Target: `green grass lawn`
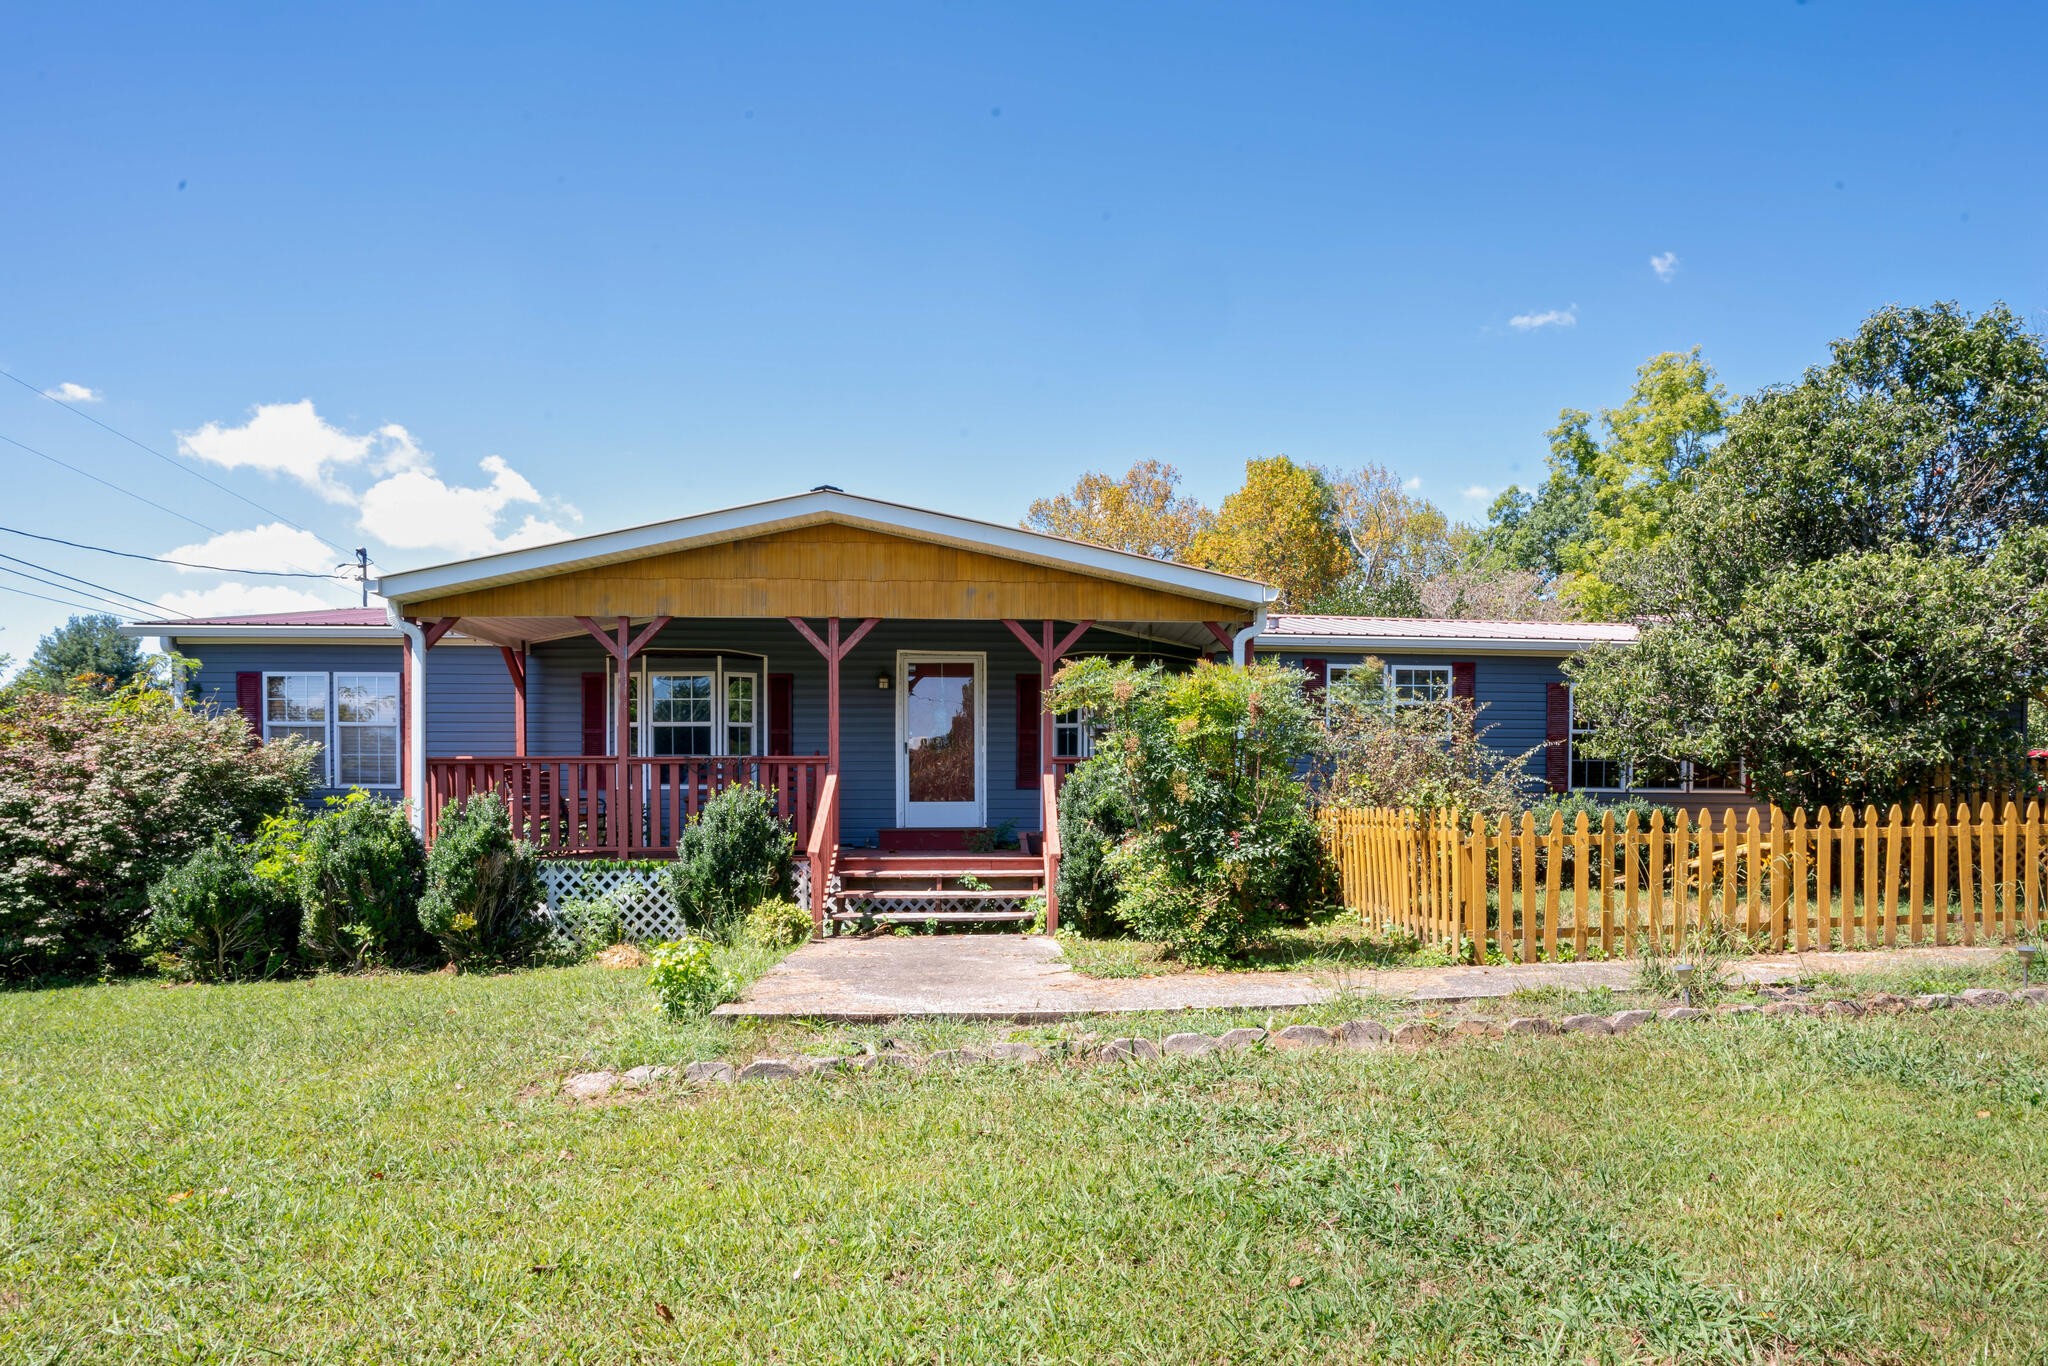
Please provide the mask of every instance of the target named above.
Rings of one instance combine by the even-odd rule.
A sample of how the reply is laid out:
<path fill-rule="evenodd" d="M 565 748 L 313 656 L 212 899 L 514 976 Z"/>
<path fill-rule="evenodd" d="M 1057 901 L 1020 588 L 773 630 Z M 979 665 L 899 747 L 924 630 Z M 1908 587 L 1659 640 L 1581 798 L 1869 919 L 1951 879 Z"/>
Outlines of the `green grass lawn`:
<path fill-rule="evenodd" d="M 667 1025 L 649 1012 L 641 975 L 587 967 L 494 977 L 392 976 L 207 988 L 127 984 L 0 997 L 0 1361 L 1544 1361 L 2040 1361 L 2048 1335 L 2048 1011 L 1951 1012 L 1862 1019 L 1746 1019 L 1645 1029 L 1621 1038 L 1472 1041 L 1425 1051 L 1249 1055 L 1128 1067 L 1075 1063 L 942 1075 L 887 1072 L 576 1107 L 553 1096 L 556 1080 L 576 1069 L 841 1043 L 858 1032 Z M 926 1045 L 970 1032 L 943 1025 L 898 1033 Z"/>

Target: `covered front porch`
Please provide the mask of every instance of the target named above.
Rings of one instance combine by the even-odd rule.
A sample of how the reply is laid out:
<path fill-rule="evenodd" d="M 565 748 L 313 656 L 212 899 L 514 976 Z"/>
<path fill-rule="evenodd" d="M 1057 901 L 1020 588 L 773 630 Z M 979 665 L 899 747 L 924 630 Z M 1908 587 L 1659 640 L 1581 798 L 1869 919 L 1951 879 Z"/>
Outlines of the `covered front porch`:
<path fill-rule="evenodd" d="M 1055 925 L 1058 786 L 1089 749 L 1084 718 L 1050 714 L 1043 697 L 1060 663 L 1081 654 L 1141 655 L 1182 666 L 1211 655 L 1239 659 L 1268 591 L 1244 580 L 821 490 L 773 504 L 622 533 L 403 575 L 382 585 L 406 640 L 406 783 L 429 841 L 449 804 L 484 791 L 506 802 L 520 834 L 552 857 L 665 858 L 710 796 L 734 783 L 761 787 L 796 834 L 804 888 L 821 926 L 845 868 L 881 880 L 914 874 L 874 863 L 874 853 L 995 853 L 989 846 L 1016 839 L 1010 859 L 1031 859 Z M 441 638 L 455 631 L 498 646 L 512 684 L 512 753 L 427 757 L 411 715 L 464 701 L 427 695 L 423 659 Z"/>

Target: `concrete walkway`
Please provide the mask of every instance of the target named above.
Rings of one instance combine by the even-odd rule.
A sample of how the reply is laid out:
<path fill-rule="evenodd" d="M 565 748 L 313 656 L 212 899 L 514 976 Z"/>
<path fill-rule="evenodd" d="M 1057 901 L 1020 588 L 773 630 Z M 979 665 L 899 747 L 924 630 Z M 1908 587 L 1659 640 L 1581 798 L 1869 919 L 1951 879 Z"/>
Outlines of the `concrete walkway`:
<path fill-rule="evenodd" d="M 802 946 L 758 981 L 742 1000 L 717 1008 L 723 1017 L 806 1018 L 848 1023 L 870 1023 L 917 1016 L 1044 1022 L 1091 1014 L 1236 1008 L 1277 1009 L 1321 1003 L 1347 990 L 1351 994 L 1443 1003 L 1501 997 L 1533 988 L 1629 988 L 1635 983 L 1635 966 L 1628 962 L 1352 971 L 1341 975 L 1301 972 L 1193 972 L 1127 979 L 1093 979 L 1072 972 L 1055 941 L 1044 936 L 958 935 L 831 939 Z M 1882 951 L 1766 955 L 1739 960 L 1729 979 L 1759 984 L 1795 981 L 1805 972 L 1875 973 L 1917 965 L 1988 966 L 2002 949 L 1949 947 Z"/>

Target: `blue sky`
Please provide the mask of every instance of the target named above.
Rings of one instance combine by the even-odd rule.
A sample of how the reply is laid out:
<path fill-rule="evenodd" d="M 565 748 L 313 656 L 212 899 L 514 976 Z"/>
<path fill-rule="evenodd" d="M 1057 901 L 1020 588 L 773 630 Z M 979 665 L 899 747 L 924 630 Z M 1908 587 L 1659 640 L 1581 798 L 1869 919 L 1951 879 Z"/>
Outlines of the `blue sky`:
<path fill-rule="evenodd" d="M 0 64 L 0 367 L 40 387 L 83 386 L 82 410 L 256 502 L 263 512 L 23 389 L 0 381 L 0 433 L 185 513 L 184 522 L 1 443 L 3 525 L 151 554 L 208 544 L 218 563 L 308 568 L 367 539 L 384 568 L 435 562 L 518 538 L 601 530 L 828 483 L 1005 521 L 1088 470 L 1164 458 L 1213 501 L 1255 455 L 1391 466 L 1456 515 L 1478 516 L 1485 491 L 1536 475 L 1557 409 L 1617 402 L 1643 357 L 1698 344 L 1734 390 L 1793 377 L 1872 309 L 1891 301 L 2004 299 L 2048 330 L 2048 109 L 2037 64 L 2048 30 L 2038 6 L 1783 3 L 1726 6 L 845 5 L 481 8 L 13 8 Z M 202 607 L 281 605 L 297 588 L 110 560 L 0 534 L 1 551 L 155 601 Z M 67 609 L 0 592 L 0 650 L 20 658 Z"/>

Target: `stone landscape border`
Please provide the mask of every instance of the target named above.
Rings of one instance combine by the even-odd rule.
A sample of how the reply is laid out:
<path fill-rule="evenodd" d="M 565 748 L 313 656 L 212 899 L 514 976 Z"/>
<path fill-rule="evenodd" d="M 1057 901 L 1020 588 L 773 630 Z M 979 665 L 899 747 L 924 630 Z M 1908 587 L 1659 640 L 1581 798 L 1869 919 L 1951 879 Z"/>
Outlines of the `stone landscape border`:
<path fill-rule="evenodd" d="M 1562 1017 L 1463 1018 L 1444 1025 L 1413 1019 L 1391 1029 L 1373 1020 L 1353 1020 L 1330 1027 L 1297 1023 L 1275 1031 L 1245 1027 L 1214 1035 L 1191 1032 L 1172 1033 L 1159 1042 L 1133 1035 L 1100 1042 L 1062 1041 L 1043 1046 L 1020 1042 L 945 1049 L 923 1056 L 893 1046 L 845 1055 L 760 1058 L 739 1066 L 720 1060 L 695 1061 L 679 1067 L 648 1065 L 621 1072 L 604 1070 L 572 1074 L 561 1083 L 560 1097 L 584 1102 L 651 1093 L 658 1085 L 679 1082 L 699 1089 L 747 1082 L 786 1081 L 828 1073 L 862 1073 L 888 1069 L 947 1071 L 974 1066 L 1023 1065 L 1062 1059 L 1129 1063 L 1257 1050 L 1418 1047 L 1458 1038 L 1572 1034 L 1602 1036 L 1622 1034 L 1654 1022 L 1687 1022 L 1722 1016 L 1857 1016 L 1914 1010 L 1995 1009 L 2017 1006 L 2048 1007 L 2048 987 L 2035 987 L 2014 993 L 1985 988 L 1908 997 L 1882 992 L 1863 997 L 1809 1001 L 1792 991 L 1778 990 L 1764 1004 L 1730 1003 L 1708 1010 L 1675 1005 L 1658 1011 L 1627 1009 L 1609 1015 L 1575 1014 Z"/>

